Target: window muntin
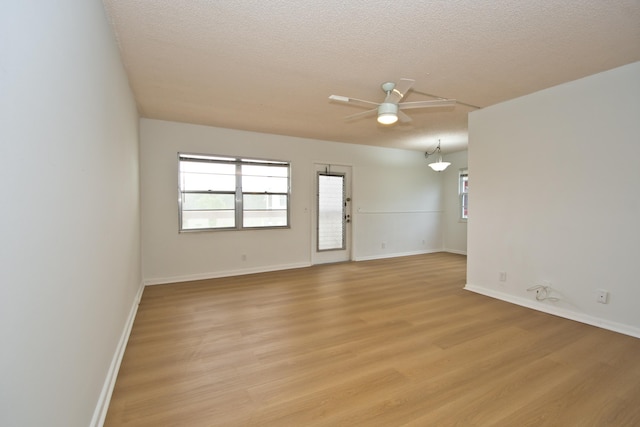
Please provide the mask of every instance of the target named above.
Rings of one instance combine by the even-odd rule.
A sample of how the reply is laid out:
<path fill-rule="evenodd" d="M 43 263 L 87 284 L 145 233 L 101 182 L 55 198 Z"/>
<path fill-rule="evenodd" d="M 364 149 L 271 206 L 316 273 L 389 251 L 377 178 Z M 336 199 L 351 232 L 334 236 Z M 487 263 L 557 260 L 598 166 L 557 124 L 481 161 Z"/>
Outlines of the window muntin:
<path fill-rule="evenodd" d="M 460 217 L 463 221 L 468 219 L 468 169 L 461 169 L 459 175 L 459 186 L 460 208 Z"/>
<path fill-rule="evenodd" d="M 180 194 L 179 203 L 180 231 L 207 230 L 235 230 L 251 228 L 289 228 L 290 166 L 289 162 L 233 158 L 179 153 L 179 188 Z"/>

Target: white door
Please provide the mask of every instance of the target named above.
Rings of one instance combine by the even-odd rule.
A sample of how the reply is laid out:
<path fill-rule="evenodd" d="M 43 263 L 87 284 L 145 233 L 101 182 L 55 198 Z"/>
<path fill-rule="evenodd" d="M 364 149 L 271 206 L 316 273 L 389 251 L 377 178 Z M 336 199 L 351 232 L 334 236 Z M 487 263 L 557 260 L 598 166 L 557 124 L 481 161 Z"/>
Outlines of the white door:
<path fill-rule="evenodd" d="M 313 264 L 317 264 L 347 261 L 351 260 L 351 167 L 347 166 L 323 164 L 316 164 L 314 169 L 315 173 L 314 183 L 315 187 L 314 223 L 312 243 Z"/>

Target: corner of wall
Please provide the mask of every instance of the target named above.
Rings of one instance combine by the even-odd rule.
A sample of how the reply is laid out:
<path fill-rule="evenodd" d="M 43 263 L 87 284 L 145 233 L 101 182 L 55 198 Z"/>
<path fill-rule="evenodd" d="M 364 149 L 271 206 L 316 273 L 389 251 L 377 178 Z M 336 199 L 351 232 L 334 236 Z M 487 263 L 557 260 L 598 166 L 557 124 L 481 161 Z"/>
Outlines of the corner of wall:
<path fill-rule="evenodd" d="M 638 338 L 640 338 L 640 328 L 635 327 L 573 311 L 560 307 L 548 305 L 538 304 L 534 301 L 480 286 L 470 284 L 466 283 L 464 289 L 475 293 L 517 305 L 563 318 L 573 320 L 590 325 Z"/>

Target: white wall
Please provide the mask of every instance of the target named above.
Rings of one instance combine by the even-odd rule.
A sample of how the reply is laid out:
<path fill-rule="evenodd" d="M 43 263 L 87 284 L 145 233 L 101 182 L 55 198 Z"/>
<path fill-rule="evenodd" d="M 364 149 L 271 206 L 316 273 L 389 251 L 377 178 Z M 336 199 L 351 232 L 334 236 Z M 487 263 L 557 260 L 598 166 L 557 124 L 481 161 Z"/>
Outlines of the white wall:
<path fill-rule="evenodd" d="M 2 2 L 0 9 L 0 157 L 3 161 L 0 176 L 3 185 L 0 215 L 0 426 L 89 426 L 141 282 L 139 224 L 137 114 L 115 44 L 100 1 L 62 0 L 53 2 Z"/>
<path fill-rule="evenodd" d="M 460 169 L 467 169 L 467 150 L 459 152 L 451 153 L 444 156 L 444 160 L 452 163 L 443 173 L 444 216 L 443 227 L 444 250 L 452 253 L 467 254 L 467 222 L 460 219 L 459 177 Z"/>
<path fill-rule="evenodd" d="M 146 283 L 160 283 L 304 266 L 311 264 L 311 213 L 313 209 L 313 165 L 316 161 L 353 166 L 353 258 L 357 260 L 442 250 L 442 210 L 441 177 L 429 169 L 421 152 L 389 149 L 256 133 L 154 120 L 141 119 L 141 164 L 143 252 L 143 275 Z M 184 233 L 178 233 L 177 190 L 177 155 L 178 151 L 224 155 L 235 155 L 292 161 L 292 186 L 291 229 Z M 247 261 L 242 261 L 242 254 L 247 254 Z"/>
<path fill-rule="evenodd" d="M 638 222 L 640 211 L 640 167 L 640 63 L 635 63 L 474 112 L 470 116 L 469 170 L 470 174 L 470 216 L 468 224 L 468 288 L 500 298 L 640 337 L 640 285 L 640 229 Z M 548 280 L 561 302 L 537 302 L 526 289 Z M 610 292 L 609 304 L 596 304 L 595 289 L 604 289 Z M 507 281 L 498 280 L 500 270 L 507 273 Z"/>

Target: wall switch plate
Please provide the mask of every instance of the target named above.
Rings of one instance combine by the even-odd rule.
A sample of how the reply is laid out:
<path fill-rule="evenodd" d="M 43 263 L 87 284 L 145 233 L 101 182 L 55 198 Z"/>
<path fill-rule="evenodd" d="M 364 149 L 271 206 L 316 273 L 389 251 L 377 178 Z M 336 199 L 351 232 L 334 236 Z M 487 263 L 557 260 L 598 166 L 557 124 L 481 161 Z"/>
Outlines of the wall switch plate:
<path fill-rule="evenodd" d="M 603 304 L 607 304 L 608 302 L 608 291 L 604 290 L 597 290 L 596 293 L 596 301 L 599 303 Z"/>

